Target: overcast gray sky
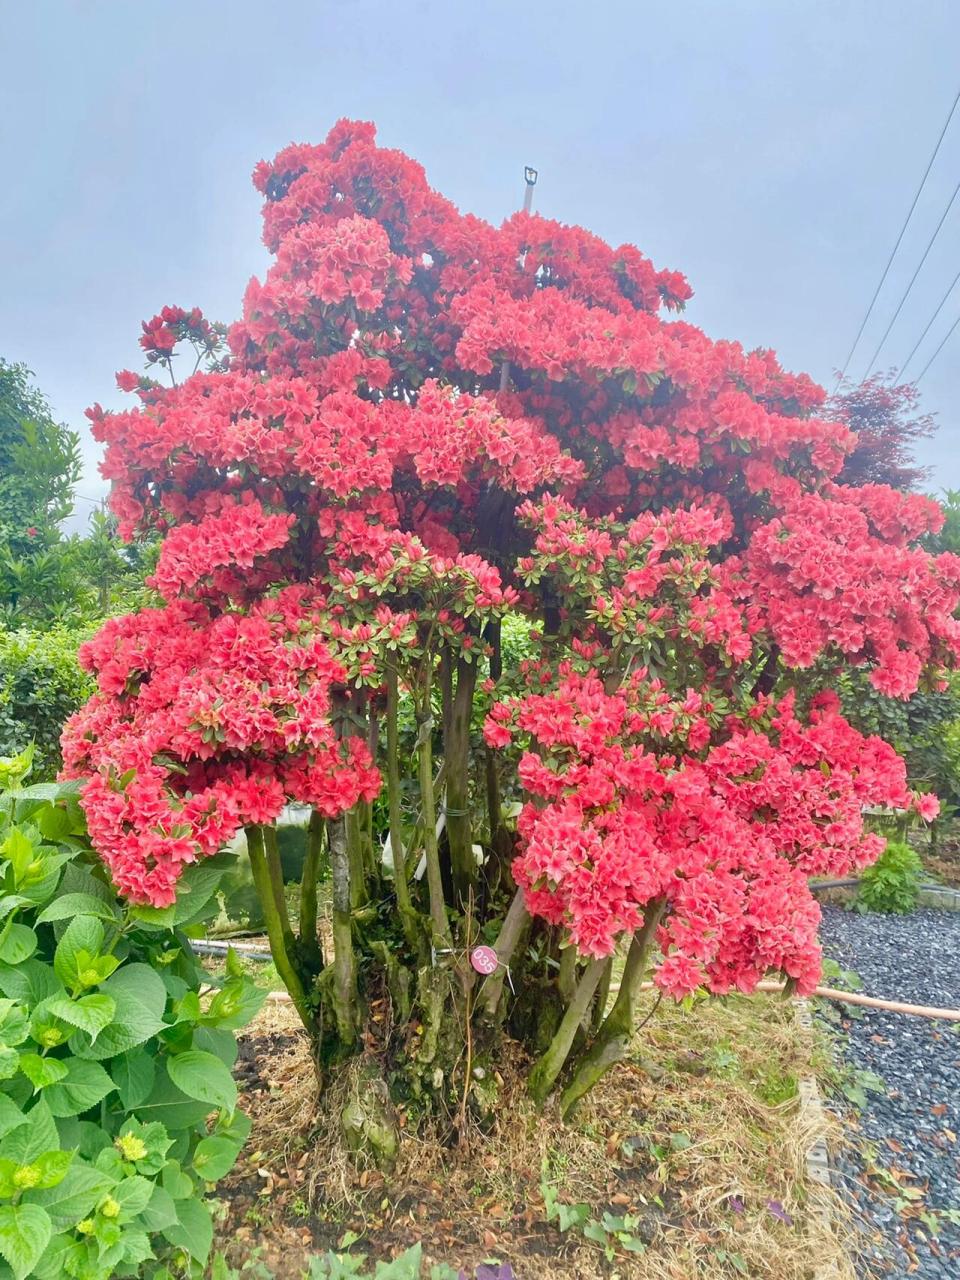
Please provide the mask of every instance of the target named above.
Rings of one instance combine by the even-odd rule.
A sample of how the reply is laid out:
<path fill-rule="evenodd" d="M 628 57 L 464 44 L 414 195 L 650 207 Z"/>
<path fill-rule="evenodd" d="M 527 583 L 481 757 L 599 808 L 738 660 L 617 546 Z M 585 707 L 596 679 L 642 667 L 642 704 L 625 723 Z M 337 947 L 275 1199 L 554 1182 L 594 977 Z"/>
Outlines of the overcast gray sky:
<path fill-rule="evenodd" d="M 166 303 L 201 306 L 212 319 L 233 320 L 247 279 L 265 268 L 252 166 L 290 141 L 320 141 L 333 121 L 343 115 L 376 120 L 381 139 L 424 162 L 431 182 L 463 208 L 497 222 L 521 200 L 523 164 L 538 166 L 537 208 L 547 215 L 585 226 L 614 242 L 633 241 L 660 266 L 684 270 L 696 292 L 686 316 L 712 334 L 775 348 L 785 365 L 825 380 L 842 364 L 960 81 L 960 6 L 953 0 L 637 0 L 459 2 L 455 0 L 174 0 L 150 5 L 120 0 L 0 0 L 0 153 L 5 167 L 0 192 L 0 355 L 29 364 L 60 417 L 79 427 L 90 402 L 119 406 L 113 371 L 139 365 L 139 323 Z M 960 175 L 960 117 L 958 112 L 851 371 L 860 376 Z M 925 406 L 939 415 L 939 434 L 922 452 L 938 486 L 960 487 L 960 327 L 922 384 Z M 881 356 L 881 365 L 902 363 L 960 263 L 960 204 L 958 200 Z M 960 286 L 910 371 L 916 373 L 960 311 Z M 102 494 L 90 437 L 84 495 Z"/>

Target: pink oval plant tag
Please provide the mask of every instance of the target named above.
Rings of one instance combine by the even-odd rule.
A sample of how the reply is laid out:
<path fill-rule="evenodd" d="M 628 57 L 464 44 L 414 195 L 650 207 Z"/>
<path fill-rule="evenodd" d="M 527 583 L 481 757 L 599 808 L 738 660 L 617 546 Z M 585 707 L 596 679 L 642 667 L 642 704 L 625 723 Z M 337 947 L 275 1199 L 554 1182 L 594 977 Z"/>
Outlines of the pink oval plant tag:
<path fill-rule="evenodd" d="M 491 947 L 482 945 L 475 948 L 471 953 L 470 960 L 473 968 L 479 973 L 485 975 L 492 974 L 498 967 L 499 963 L 496 951 Z"/>

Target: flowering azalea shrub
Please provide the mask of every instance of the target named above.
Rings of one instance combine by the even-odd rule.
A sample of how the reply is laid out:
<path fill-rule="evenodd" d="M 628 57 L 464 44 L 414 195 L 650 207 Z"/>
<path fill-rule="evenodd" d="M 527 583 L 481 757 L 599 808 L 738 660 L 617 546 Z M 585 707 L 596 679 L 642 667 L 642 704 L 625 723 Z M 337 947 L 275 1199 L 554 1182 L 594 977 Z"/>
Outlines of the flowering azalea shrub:
<path fill-rule="evenodd" d="M 496 228 L 453 208 L 406 155 L 378 147 L 372 125 L 340 122 L 320 146 L 292 146 L 255 170 L 273 266 L 251 283 L 226 345 L 198 312 L 165 307 L 140 338 L 152 372 L 171 372 L 172 386 L 125 371 L 118 381 L 138 399 L 126 412 L 89 411 L 123 535 L 160 534 L 156 607 L 108 623 L 81 654 L 99 689 L 63 734 L 67 776 L 81 779 L 90 832 L 118 884 L 137 902 L 167 905 L 183 873 L 245 828 L 277 964 L 325 1065 L 360 1052 L 383 1063 L 394 1099 L 482 1108 L 470 1055 L 491 1051 L 502 1022 L 541 1053 L 530 1082 L 542 1097 L 566 1070 L 570 1106 L 624 1048 L 645 970 L 669 996 L 751 989 L 772 970 L 809 992 L 820 969 L 809 874 L 842 874 L 873 861 L 883 845 L 861 823 L 864 805 L 936 808 L 908 791 L 900 757 L 846 722 L 831 690 L 841 665 L 860 669 L 878 691 L 900 699 L 936 686 L 959 653 L 960 558 L 921 548 L 942 519 L 934 502 L 880 486 L 837 483 L 855 435 L 822 414 L 825 393 L 807 377 L 784 372 L 772 354 L 710 339 L 679 316 L 692 292 L 681 274 L 656 269 L 634 246 L 612 247 L 585 231 L 523 212 Z M 288 800 L 314 807 L 298 920 L 287 910 L 273 825 Z M 318 935 L 315 871 L 328 855 L 333 883 L 333 946 Z M 526 624 L 522 662 L 503 666 L 503 621 Z M 629 956 L 617 999 L 605 1015 L 612 954 L 623 943 Z M 497 967 L 480 986 L 470 955 L 478 940 L 495 945 Z M 386 998 L 393 1017 L 366 1015 Z M 175 377 L 188 346 L 195 366 Z"/>

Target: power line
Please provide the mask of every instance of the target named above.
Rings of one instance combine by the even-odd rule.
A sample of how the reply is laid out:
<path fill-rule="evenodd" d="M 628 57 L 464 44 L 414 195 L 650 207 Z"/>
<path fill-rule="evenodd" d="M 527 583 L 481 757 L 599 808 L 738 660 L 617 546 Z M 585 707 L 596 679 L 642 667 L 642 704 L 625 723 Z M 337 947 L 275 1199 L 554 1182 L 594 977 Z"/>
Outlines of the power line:
<path fill-rule="evenodd" d="M 934 362 L 949 339 L 960 324 L 960 315 L 958 315 L 954 322 L 929 359 L 921 372 L 913 382 L 913 386 L 917 387 L 924 376 Z"/>
<path fill-rule="evenodd" d="M 906 359 L 900 367 L 897 376 L 898 378 L 902 377 L 917 351 L 960 279 L 960 271 L 959 271 L 946 291 Z"/>
<path fill-rule="evenodd" d="M 919 263 L 913 274 L 881 339 L 868 365 L 864 376 L 869 377 L 881 350 L 885 343 L 917 278 L 942 227 L 960 192 L 960 183 L 959 181 L 926 247 Z"/>
<path fill-rule="evenodd" d="M 897 238 L 858 330 L 837 381 L 838 386 L 846 373 L 883 286 L 924 187 L 943 140 L 960 100 L 960 91 L 958 91 L 923 174 Z"/>

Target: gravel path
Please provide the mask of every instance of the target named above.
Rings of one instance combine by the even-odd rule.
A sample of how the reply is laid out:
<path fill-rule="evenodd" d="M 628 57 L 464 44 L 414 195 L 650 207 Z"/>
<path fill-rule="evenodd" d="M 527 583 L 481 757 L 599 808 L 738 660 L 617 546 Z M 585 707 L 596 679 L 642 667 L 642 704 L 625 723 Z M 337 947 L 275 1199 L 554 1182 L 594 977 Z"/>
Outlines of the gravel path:
<path fill-rule="evenodd" d="M 864 1277 L 911 1276 L 941 1280 L 960 1278 L 960 1031 L 951 1023 L 865 1009 L 861 1019 L 844 1019 L 847 1063 L 855 1069 L 871 1071 L 884 1079 L 885 1091 L 870 1093 L 852 1136 L 861 1143 L 860 1153 L 841 1156 L 839 1169 L 860 1221 L 862 1253 L 859 1274 Z M 821 934 L 826 955 L 859 974 L 866 994 L 960 1009 L 960 913 L 925 910 L 905 916 L 858 915 L 835 906 L 824 906 Z M 958 1224 L 940 1218 L 937 1238 L 920 1214 L 958 1210 Z"/>

